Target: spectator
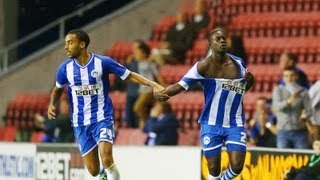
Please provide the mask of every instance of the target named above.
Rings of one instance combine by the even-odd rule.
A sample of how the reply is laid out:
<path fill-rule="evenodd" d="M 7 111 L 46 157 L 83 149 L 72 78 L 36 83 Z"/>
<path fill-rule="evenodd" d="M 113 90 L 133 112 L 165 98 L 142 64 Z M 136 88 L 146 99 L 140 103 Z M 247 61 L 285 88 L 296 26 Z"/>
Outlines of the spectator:
<path fill-rule="evenodd" d="M 50 120 L 46 117 L 43 116 L 39 114 L 35 114 L 35 126 L 43 130 L 45 134 L 41 142 L 54 142 L 61 143 L 74 142 L 74 139 L 73 130 L 71 126 L 71 122 L 69 114 L 69 102 L 65 99 L 61 100 L 59 106 L 59 112 L 56 121 Z"/>
<path fill-rule="evenodd" d="M 138 98 L 139 94 L 138 92 L 139 88 L 139 84 L 133 83 L 129 81 L 127 84 L 127 90 L 126 88 L 127 95 L 126 99 L 125 118 L 126 127 L 131 128 L 138 128 L 139 126 L 139 120 L 137 116 L 134 112 L 133 110 L 134 104 Z M 134 57 L 132 54 L 130 57 L 129 56 L 125 65 L 127 68 L 135 72 L 138 72 L 138 62 Z M 144 42 L 141 40 L 135 40 L 132 46 L 132 50 L 133 52 Z"/>
<path fill-rule="evenodd" d="M 139 127 L 143 128 L 143 126 L 148 117 L 149 112 L 150 108 L 150 104 L 152 104 L 153 98 L 152 89 L 146 86 L 141 85 L 135 86 L 129 83 L 127 91 L 130 92 L 130 96 L 126 98 L 130 98 L 126 108 L 127 114 L 128 112 L 129 117 L 126 117 L 127 127 Z M 157 65 L 153 62 L 149 60 L 150 50 L 148 45 L 142 41 L 136 41 L 133 46 L 133 60 L 131 64 L 131 71 L 137 70 L 137 72 L 150 80 L 154 81 L 155 80 L 161 84 L 164 84 L 164 81 L 159 74 Z M 136 114 L 138 118 L 138 122 L 134 119 L 135 114 L 132 114 L 132 110 Z M 132 120 L 128 118 L 133 118 Z"/>
<path fill-rule="evenodd" d="M 276 115 L 277 119 L 277 148 L 297 148 L 301 149 L 309 147 L 308 140 L 308 132 L 305 125 L 306 119 L 311 117 L 310 99 L 307 90 L 301 86 L 296 83 L 298 77 L 297 73 L 293 67 L 289 68 L 286 68 L 283 73 L 284 78 L 284 84 L 280 84 L 273 90 L 272 97 L 272 107 L 273 111 Z M 302 113 L 305 109 L 306 113 L 306 118 L 301 118 Z"/>
<path fill-rule="evenodd" d="M 202 0 L 197 0 L 195 4 L 195 11 L 192 15 L 191 20 L 191 25 L 194 29 L 197 33 L 198 32 L 202 29 L 206 28 L 209 25 L 210 21 L 210 17 L 207 10 L 206 9 L 206 1 Z"/>
<path fill-rule="evenodd" d="M 250 138 L 250 142 L 251 142 L 257 146 L 268 147 L 276 147 L 276 136 L 277 130 L 275 125 L 276 123 L 276 119 L 275 117 L 270 110 L 270 109 L 267 103 L 267 99 L 263 97 L 261 97 L 256 100 L 255 113 L 253 119 L 250 120 L 249 125 L 250 132 L 249 136 Z"/>
<path fill-rule="evenodd" d="M 305 88 L 309 89 L 310 85 L 307 77 L 305 73 L 300 69 L 296 66 L 297 62 L 297 55 L 292 53 L 285 52 L 280 55 L 279 64 L 281 70 L 283 70 L 287 68 L 294 68 L 294 69 L 298 75 L 297 83 L 301 86 L 305 87 Z M 284 80 L 283 77 L 279 80 L 279 84 L 284 84 Z"/>
<path fill-rule="evenodd" d="M 233 54 L 242 58 L 246 64 L 247 57 L 246 52 L 244 46 L 243 40 L 241 36 L 231 34 L 231 35 L 228 36 L 226 40 L 227 42 L 227 52 L 231 54 Z"/>
<path fill-rule="evenodd" d="M 320 141 L 318 140 L 319 141 L 314 141 L 313 146 L 313 148 L 315 152 L 315 154 L 311 155 L 311 156 L 306 166 L 304 166 L 299 169 L 292 168 L 288 171 L 285 172 L 284 179 L 287 180 L 315 180 L 320 179 L 320 170 L 319 172 L 320 164 Z"/>
<path fill-rule="evenodd" d="M 176 118 L 172 112 L 170 104 L 166 102 L 159 102 L 157 101 L 151 110 L 150 115 L 150 116 L 143 129 L 144 132 L 148 134 L 148 137 L 146 141 L 146 145 L 177 145 L 178 141 L 178 133 L 177 131 L 179 127 L 179 123 Z"/>
<path fill-rule="evenodd" d="M 195 38 L 195 33 L 189 22 L 188 18 L 188 14 L 180 12 L 177 14 L 177 18 L 176 23 L 171 26 L 168 31 L 166 39 L 161 45 L 160 49 L 153 49 L 152 54 L 152 59 L 156 61 L 159 65 L 167 64 L 171 64 L 182 63 L 184 60 L 185 54 L 188 49 L 192 47 L 194 38 Z"/>
<path fill-rule="evenodd" d="M 312 137 L 315 141 L 315 139 L 319 140 L 320 138 L 320 81 L 319 79 L 316 83 L 311 86 L 309 90 L 309 94 L 311 101 L 311 107 L 313 111 L 313 116 L 311 119 L 311 121 L 314 126 L 314 132 L 312 135 L 314 136 Z"/>

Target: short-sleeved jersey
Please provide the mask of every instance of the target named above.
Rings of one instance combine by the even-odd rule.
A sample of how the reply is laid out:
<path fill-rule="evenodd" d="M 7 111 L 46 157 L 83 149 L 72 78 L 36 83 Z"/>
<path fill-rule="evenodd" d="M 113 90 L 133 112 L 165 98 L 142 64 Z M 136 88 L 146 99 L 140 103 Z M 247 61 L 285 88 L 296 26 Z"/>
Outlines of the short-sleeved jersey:
<path fill-rule="evenodd" d="M 110 83 L 109 82 L 109 75 L 111 72 L 122 79 L 126 79 L 130 73 L 130 71 L 109 57 L 98 55 L 92 53 L 89 62 L 84 66 L 80 65 L 75 59 L 68 59 L 59 66 L 56 77 L 56 85 L 58 88 L 62 88 L 67 85 L 68 87 L 68 95 L 71 107 L 70 115 L 72 120 L 72 123 L 74 127 L 87 125 L 99 121 L 107 119 L 112 119 L 113 113 L 113 108 L 111 100 L 108 95 Z"/>
<path fill-rule="evenodd" d="M 236 56 L 230 54 L 226 54 L 234 60 L 240 69 L 241 75 L 238 79 L 209 78 L 204 77 L 198 73 L 197 66 L 199 62 L 196 63 L 179 82 L 182 87 L 187 90 L 190 86 L 200 81 L 204 93 L 205 99 L 205 104 L 198 122 L 201 124 L 206 124 L 223 127 L 243 127 L 245 119 L 243 108 L 243 98 L 245 91 L 246 82 L 244 76 L 246 72 L 246 68 L 244 63 L 242 59 Z"/>

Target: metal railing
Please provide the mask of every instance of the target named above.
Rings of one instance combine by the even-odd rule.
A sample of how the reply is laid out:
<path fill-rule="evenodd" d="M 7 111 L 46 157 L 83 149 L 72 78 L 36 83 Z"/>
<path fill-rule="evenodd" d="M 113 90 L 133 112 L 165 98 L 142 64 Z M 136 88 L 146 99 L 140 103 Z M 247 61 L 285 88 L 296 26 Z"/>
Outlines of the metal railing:
<path fill-rule="evenodd" d="M 77 16 L 81 16 L 83 14 L 87 11 L 99 5 L 104 2 L 109 1 L 107 0 L 96 0 L 92 2 L 79 9 L 72 13 L 64 16 L 54 21 L 40 29 L 15 42 L 14 42 L 0 50 L 0 72 L 3 72 L 8 70 L 9 66 L 13 65 L 14 63 L 17 59 L 17 53 L 19 48 L 27 43 L 52 30 L 57 27 L 59 30 L 55 32 L 57 37 L 54 41 L 59 41 L 63 39 L 65 35 L 66 29 L 65 25 L 66 21 L 72 18 Z M 33 53 L 32 51 L 31 54 Z"/>

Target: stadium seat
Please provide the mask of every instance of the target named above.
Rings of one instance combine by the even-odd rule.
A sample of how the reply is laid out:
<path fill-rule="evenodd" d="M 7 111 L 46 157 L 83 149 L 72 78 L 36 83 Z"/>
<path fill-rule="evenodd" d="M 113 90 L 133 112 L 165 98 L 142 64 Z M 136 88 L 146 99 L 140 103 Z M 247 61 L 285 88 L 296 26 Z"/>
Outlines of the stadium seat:
<path fill-rule="evenodd" d="M 15 140 L 15 137 L 17 132 L 17 128 L 14 126 L 7 126 L 3 128 L 1 132 L 3 134 L 1 138 L 2 138 L 1 141 L 4 141 L 11 142 Z"/>
<path fill-rule="evenodd" d="M 188 130 L 184 131 L 179 131 L 179 134 L 178 145 L 191 146 L 195 146 L 199 144 L 198 142 L 199 140 L 199 130 Z"/>
<path fill-rule="evenodd" d="M 142 131 L 141 129 L 123 128 L 119 128 L 116 134 L 115 144 L 118 145 L 144 145 L 145 142 L 147 138 L 147 134 L 143 132 Z"/>
<path fill-rule="evenodd" d="M 40 143 L 44 135 L 44 132 L 42 131 L 38 131 L 40 132 L 33 132 L 31 136 L 31 142 L 36 143 Z"/>

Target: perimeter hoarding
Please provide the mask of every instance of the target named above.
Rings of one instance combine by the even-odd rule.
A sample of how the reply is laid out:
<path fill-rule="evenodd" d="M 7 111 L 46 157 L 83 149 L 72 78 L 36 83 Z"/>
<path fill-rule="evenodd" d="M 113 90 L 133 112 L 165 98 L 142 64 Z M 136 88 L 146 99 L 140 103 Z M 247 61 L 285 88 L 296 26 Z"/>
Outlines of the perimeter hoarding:
<path fill-rule="evenodd" d="M 314 152 L 310 150 L 304 150 L 282 149 L 283 150 L 272 148 L 249 148 L 247 153 L 245 162 L 244 167 L 242 173 L 234 180 L 283 180 L 284 172 L 292 167 L 299 168 L 307 163 L 311 154 Z M 202 166 L 201 168 L 202 180 L 207 180 L 208 173 L 207 162 L 203 155 L 202 160 Z M 222 151 L 221 161 L 222 160 L 221 166 L 224 171 L 228 167 L 229 163 L 228 153 L 226 151 Z"/>
<path fill-rule="evenodd" d="M 22 143 L 18 144 L 10 143 L 11 144 L 5 143 L 0 143 L 0 179 L 13 180 L 33 180 L 35 179 L 36 167 L 36 163 L 35 159 L 36 155 L 36 146 L 33 144 L 26 144 Z"/>

